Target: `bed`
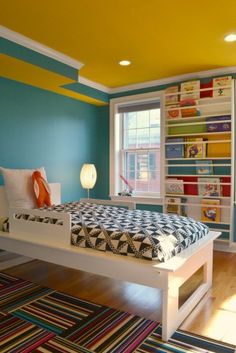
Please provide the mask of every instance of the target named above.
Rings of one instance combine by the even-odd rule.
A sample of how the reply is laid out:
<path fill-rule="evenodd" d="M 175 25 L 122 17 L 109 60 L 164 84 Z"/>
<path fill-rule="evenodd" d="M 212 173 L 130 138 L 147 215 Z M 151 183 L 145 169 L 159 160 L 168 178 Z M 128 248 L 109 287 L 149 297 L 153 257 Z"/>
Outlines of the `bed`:
<path fill-rule="evenodd" d="M 65 266 L 121 280 L 161 289 L 163 301 L 162 308 L 162 337 L 166 342 L 173 333 L 199 302 L 212 285 L 212 271 L 213 241 L 221 234 L 217 232 L 210 232 L 202 238 L 166 262 L 150 261 L 133 257 L 117 255 L 88 248 L 77 247 L 71 244 L 71 213 L 40 210 L 11 209 L 9 215 L 10 233 L 0 232 L 0 248 L 9 251 Z M 205 268 L 203 282 L 180 308 L 179 306 L 179 287 L 201 267 Z M 6 216 L 8 209 L 5 197 L 4 188 L 0 186 L 0 217 Z M 31 217 L 41 217 L 53 220 L 52 223 L 32 222 L 17 217 L 20 213 Z M 54 203 L 60 204 L 60 184 L 50 184 Z M 122 205 L 133 209 L 132 204 L 128 202 Z"/>

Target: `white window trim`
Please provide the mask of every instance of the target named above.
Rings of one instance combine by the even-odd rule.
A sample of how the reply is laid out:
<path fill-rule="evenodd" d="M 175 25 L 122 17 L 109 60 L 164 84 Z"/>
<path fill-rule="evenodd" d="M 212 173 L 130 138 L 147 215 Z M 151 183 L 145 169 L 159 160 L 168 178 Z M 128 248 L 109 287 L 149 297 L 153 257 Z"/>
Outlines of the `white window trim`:
<path fill-rule="evenodd" d="M 155 92 L 152 92 L 122 97 L 110 99 L 110 166 L 110 182 L 109 195 L 112 200 L 131 200 L 137 203 L 142 204 L 162 204 L 162 198 L 164 194 L 164 135 L 164 102 L 164 91 L 159 91 Z M 117 138 L 117 134 L 115 132 L 118 127 L 119 122 L 115 120 L 116 118 L 117 107 L 123 104 L 140 102 L 138 101 L 142 100 L 151 101 L 155 99 L 160 99 L 161 119 L 160 146 L 160 167 L 161 171 L 160 192 L 160 197 L 144 196 L 129 196 L 131 197 L 118 196 L 116 193 L 118 180 L 115 177 L 118 164 L 119 166 L 120 160 L 118 151 L 119 149 L 120 141 L 117 140 L 122 137 Z"/>

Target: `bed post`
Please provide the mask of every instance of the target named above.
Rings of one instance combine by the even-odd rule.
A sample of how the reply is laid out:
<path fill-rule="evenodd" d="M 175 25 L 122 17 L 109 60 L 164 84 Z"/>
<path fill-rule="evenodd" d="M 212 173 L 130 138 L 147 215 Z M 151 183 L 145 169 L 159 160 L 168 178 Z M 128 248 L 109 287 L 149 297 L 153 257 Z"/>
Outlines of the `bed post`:
<path fill-rule="evenodd" d="M 212 285 L 213 259 L 213 242 L 210 242 L 197 253 L 190 258 L 176 271 L 164 273 L 165 279 L 165 287 L 162 292 L 162 298 L 163 302 L 162 311 L 162 340 L 167 341 L 178 327 L 182 323 L 211 287 Z M 185 283 L 200 267 L 203 267 L 203 278 L 202 282 L 184 303 L 182 306 L 179 306 L 179 290 L 182 284 Z"/>
<path fill-rule="evenodd" d="M 168 340 L 174 332 L 176 328 L 176 323 L 178 315 L 179 292 L 179 287 L 177 283 L 176 282 L 176 278 L 171 278 L 172 274 L 167 272 L 166 274 L 165 272 L 166 280 L 166 287 L 167 288 L 162 291 L 162 301 L 163 299 L 162 308 L 162 338 L 164 341 L 168 341 Z"/>

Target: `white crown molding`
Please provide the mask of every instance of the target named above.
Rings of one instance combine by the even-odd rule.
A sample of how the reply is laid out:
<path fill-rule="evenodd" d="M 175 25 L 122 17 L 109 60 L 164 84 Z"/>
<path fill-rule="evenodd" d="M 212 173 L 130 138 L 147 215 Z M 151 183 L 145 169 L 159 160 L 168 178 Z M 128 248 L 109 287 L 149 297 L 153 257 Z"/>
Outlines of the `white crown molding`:
<path fill-rule="evenodd" d="M 220 75 L 224 75 L 229 74 L 236 73 L 236 66 L 232 66 L 230 67 L 224 67 L 217 69 L 210 70 L 192 73 L 184 74 L 176 76 L 150 81 L 134 84 L 112 88 L 106 86 L 96 82 L 90 80 L 84 77 L 79 76 L 79 82 L 88 86 L 99 90 L 109 94 L 113 94 L 131 91 L 140 89 L 147 88 L 164 85 L 182 81 L 186 81 L 191 79 L 202 78 Z"/>
<path fill-rule="evenodd" d="M 184 74 L 176 76 L 151 81 L 123 86 L 118 87 L 109 89 L 111 94 L 112 94 L 130 91 L 140 89 L 169 84 L 181 81 L 186 81 L 192 79 L 209 77 L 213 76 L 229 74 L 234 73 L 236 73 L 236 66 L 232 66 L 230 67 L 223 67 L 221 68 L 204 71 L 192 73 Z"/>
<path fill-rule="evenodd" d="M 84 64 L 72 58 L 53 49 L 44 45 L 25 36 L 11 30 L 6 27 L 0 25 L 0 37 L 7 39 L 25 47 L 29 49 L 31 49 L 39 53 L 56 60 L 67 65 L 79 70 Z"/>
<path fill-rule="evenodd" d="M 79 76 L 79 83 L 83 84 L 90 87 L 98 90 L 109 94 L 112 90 L 108 87 L 99 83 L 92 81 L 82 76 Z"/>

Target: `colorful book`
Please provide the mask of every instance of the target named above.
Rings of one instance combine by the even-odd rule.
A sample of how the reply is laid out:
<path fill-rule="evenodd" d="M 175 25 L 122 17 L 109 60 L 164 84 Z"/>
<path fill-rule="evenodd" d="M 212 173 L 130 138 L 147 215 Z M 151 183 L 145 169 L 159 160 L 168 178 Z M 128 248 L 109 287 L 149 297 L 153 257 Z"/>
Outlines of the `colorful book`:
<path fill-rule="evenodd" d="M 206 83 L 201 83 L 200 86 L 201 89 L 203 89 L 200 93 L 200 98 L 206 98 L 213 97 L 213 89 L 212 91 L 213 84 L 213 80 L 209 80 L 211 81 Z M 209 91 L 208 89 L 209 87 Z"/>
<path fill-rule="evenodd" d="M 212 160 L 197 160 L 196 162 L 195 160 L 196 168 L 196 174 L 201 175 L 210 175 L 214 174 L 213 169 L 213 164 Z"/>
<path fill-rule="evenodd" d="M 181 211 L 181 198 L 177 197 L 167 197 L 165 198 L 166 206 L 166 212 L 168 213 L 180 215 Z"/>
<path fill-rule="evenodd" d="M 201 221 L 206 222 L 220 222 L 221 210 L 218 206 L 220 205 L 220 200 L 216 199 L 203 199 L 201 203 Z"/>
<path fill-rule="evenodd" d="M 220 178 L 198 178 L 198 193 L 200 196 L 209 197 L 207 196 L 217 197 L 221 196 L 221 189 Z"/>
<path fill-rule="evenodd" d="M 166 181 L 166 194 L 184 194 L 184 184 L 183 180 L 174 178 L 167 178 Z"/>
<path fill-rule="evenodd" d="M 179 108 L 179 104 L 174 104 L 176 105 L 170 105 L 166 111 L 166 119 L 176 119 L 181 118 L 181 113 Z"/>
<path fill-rule="evenodd" d="M 165 91 L 165 105 L 174 105 L 178 103 L 179 101 L 179 96 L 178 91 L 179 93 L 179 87 L 177 86 L 170 86 L 172 87 L 168 87 Z"/>
<path fill-rule="evenodd" d="M 166 158 L 183 158 L 184 156 L 184 144 L 180 144 L 183 143 L 184 143 L 184 138 L 167 138 L 166 141 L 166 143 L 171 143 L 170 145 L 166 145 Z M 176 143 L 178 144 L 175 144 Z"/>
<path fill-rule="evenodd" d="M 199 99 L 200 97 L 200 80 L 194 80 L 196 81 L 192 81 L 181 83 L 181 100 L 188 99 Z"/>
<path fill-rule="evenodd" d="M 206 156 L 206 143 L 204 143 L 205 139 L 201 138 L 187 138 L 186 141 L 190 143 L 186 144 L 185 154 L 185 158 L 205 158 Z"/>
<path fill-rule="evenodd" d="M 213 122 L 211 123 L 206 124 L 207 130 L 207 132 L 214 132 L 231 131 L 231 123 L 230 121 L 226 122 L 220 122 L 222 121 L 231 120 L 231 116 L 229 115 L 222 115 L 224 116 L 211 117 L 207 117 L 206 120 L 208 122 Z"/>
<path fill-rule="evenodd" d="M 214 87 L 213 93 L 213 97 L 228 96 L 232 95 L 231 94 L 231 87 L 227 88 L 223 88 L 226 86 L 231 86 L 232 78 L 231 76 L 225 76 L 223 77 L 214 78 L 213 81 L 213 89 Z M 215 89 L 216 88 L 218 89 Z"/>
<path fill-rule="evenodd" d="M 185 207 L 185 205 L 181 205 L 186 202 L 186 200 L 185 198 L 175 197 L 166 197 L 165 200 L 166 203 L 165 208 L 166 213 L 171 214 L 175 214 L 183 216 L 186 216 Z"/>
<path fill-rule="evenodd" d="M 180 107 L 186 107 L 185 109 L 181 109 L 181 114 L 182 118 L 192 117 L 199 116 L 200 116 L 200 111 L 195 107 L 198 103 L 195 99 L 187 98 L 188 99 L 181 100 L 180 103 Z"/>

